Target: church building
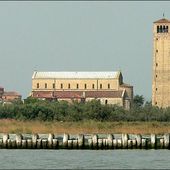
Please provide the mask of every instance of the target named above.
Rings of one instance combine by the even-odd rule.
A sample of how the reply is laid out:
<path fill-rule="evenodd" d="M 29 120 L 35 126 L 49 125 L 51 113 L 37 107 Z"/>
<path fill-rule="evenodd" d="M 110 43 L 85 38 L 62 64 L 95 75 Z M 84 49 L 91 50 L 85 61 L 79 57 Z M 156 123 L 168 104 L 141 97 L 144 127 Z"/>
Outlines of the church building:
<path fill-rule="evenodd" d="M 34 71 L 32 78 L 32 91 L 31 96 L 35 98 L 50 100 L 65 100 L 69 102 L 76 100 L 80 102 L 84 102 L 89 101 L 93 99 L 100 100 L 101 103 L 104 104 L 118 105 L 123 107 L 128 110 L 131 106 L 133 98 L 133 86 L 124 83 L 122 74 L 120 71 L 112 72 L 46 72 Z"/>

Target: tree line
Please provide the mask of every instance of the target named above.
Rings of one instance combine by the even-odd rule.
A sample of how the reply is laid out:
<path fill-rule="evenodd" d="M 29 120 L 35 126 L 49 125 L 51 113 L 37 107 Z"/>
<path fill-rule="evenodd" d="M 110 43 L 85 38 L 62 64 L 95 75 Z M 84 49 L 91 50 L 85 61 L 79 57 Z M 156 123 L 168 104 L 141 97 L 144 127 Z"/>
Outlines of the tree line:
<path fill-rule="evenodd" d="M 126 110 L 122 107 L 115 105 L 102 105 L 99 100 L 94 100 L 84 103 L 80 103 L 75 101 L 71 104 L 65 101 L 52 101 L 40 100 L 33 98 L 29 97 L 23 101 L 24 103 L 20 101 L 15 101 L 11 104 L 0 104 L 0 119 L 8 118 L 12 119 L 21 120 L 30 120 L 53 121 L 84 121 L 88 120 L 103 121 L 170 121 L 170 108 L 164 109 L 152 106 L 150 102 L 144 102 L 144 96 L 136 95 L 133 100 L 133 104 L 131 110 Z"/>

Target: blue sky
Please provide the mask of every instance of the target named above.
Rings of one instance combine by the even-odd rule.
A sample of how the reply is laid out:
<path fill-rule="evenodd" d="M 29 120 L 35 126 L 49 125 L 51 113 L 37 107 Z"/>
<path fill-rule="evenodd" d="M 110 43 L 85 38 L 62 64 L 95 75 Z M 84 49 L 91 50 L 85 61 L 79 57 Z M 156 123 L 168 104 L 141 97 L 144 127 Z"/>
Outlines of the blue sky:
<path fill-rule="evenodd" d="M 112 71 L 121 70 L 124 78 L 124 82 L 134 86 L 134 93 L 142 95 L 149 101 L 151 98 L 152 66 L 152 29 L 154 21 L 162 18 L 163 13 L 165 13 L 165 17 L 170 19 L 170 2 L 138 1 L 121 2 L 111 1 L 105 2 L 97 1 L 99 2 L 82 1 L 78 2 L 74 1 L 54 2 L 41 1 L 37 2 L 11 1 L 12 2 L 0 2 L 0 86 L 4 86 L 6 90 L 15 90 L 21 93 L 24 98 L 28 96 L 31 90 L 31 78 L 34 70 L 45 71 Z"/>

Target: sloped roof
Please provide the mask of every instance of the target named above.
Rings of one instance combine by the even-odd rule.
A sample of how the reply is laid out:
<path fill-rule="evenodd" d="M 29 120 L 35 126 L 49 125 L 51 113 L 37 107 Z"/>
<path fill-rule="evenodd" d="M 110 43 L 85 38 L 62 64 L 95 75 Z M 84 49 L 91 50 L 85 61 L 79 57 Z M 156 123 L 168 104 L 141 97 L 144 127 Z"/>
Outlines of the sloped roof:
<path fill-rule="evenodd" d="M 7 91 L 9 92 L 5 92 L 4 91 L 3 96 L 21 96 L 18 92 L 12 91 Z"/>
<path fill-rule="evenodd" d="M 118 71 L 112 72 L 107 72 L 109 71 L 103 72 L 105 71 L 101 72 L 43 72 L 38 71 L 34 72 L 32 77 L 33 79 L 40 78 L 75 78 L 73 79 L 80 78 L 116 78 L 119 72 Z"/>
<path fill-rule="evenodd" d="M 163 18 L 161 19 L 154 22 L 155 23 L 170 23 L 170 20 Z"/>
<path fill-rule="evenodd" d="M 133 87 L 133 86 L 129 84 L 124 83 L 119 86 L 123 87 Z"/>
<path fill-rule="evenodd" d="M 81 91 L 53 91 L 55 92 L 49 91 L 34 91 L 33 93 L 33 97 L 42 98 L 58 98 L 62 99 L 67 98 L 73 99 L 71 98 L 84 98 L 82 97 L 89 98 L 122 98 L 124 93 L 123 89 L 118 91 L 83 91 L 85 92 Z"/>

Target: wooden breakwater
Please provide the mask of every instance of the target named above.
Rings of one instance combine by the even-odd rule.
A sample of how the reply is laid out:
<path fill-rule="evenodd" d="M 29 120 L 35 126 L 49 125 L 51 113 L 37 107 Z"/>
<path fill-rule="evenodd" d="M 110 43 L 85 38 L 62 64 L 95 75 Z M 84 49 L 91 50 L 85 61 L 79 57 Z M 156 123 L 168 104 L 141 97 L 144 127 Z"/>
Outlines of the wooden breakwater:
<path fill-rule="evenodd" d="M 55 134 L 0 134 L 0 149 L 170 149 L 170 134 L 157 135 L 153 134 L 149 135 L 144 135 L 136 134 L 138 135 L 130 134 L 80 134 L 76 135 L 62 134 L 63 135 Z"/>

